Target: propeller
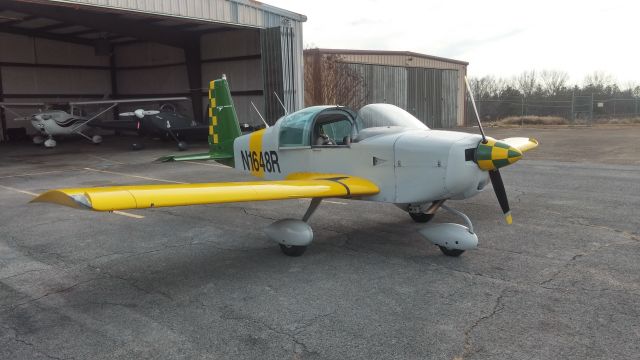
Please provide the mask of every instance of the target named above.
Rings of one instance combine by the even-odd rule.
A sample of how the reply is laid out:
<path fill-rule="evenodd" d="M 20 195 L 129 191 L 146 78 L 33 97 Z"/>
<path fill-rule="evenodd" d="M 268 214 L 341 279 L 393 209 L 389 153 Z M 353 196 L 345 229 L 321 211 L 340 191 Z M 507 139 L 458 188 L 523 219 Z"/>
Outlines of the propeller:
<path fill-rule="evenodd" d="M 146 116 L 159 114 L 160 112 L 161 111 L 153 110 L 148 110 L 138 109 L 132 112 L 128 112 L 120 113 L 119 115 L 123 117 L 126 117 L 135 116 L 140 119 L 144 118 Z"/>
<path fill-rule="evenodd" d="M 465 75 L 465 82 L 475 113 L 482 139 L 474 153 L 474 160 L 480 169 L 488 171 L 492 185 L 500 206 L 503 212 L 507 224 L 512 224 L 512 217 L 504 184 L 500 173 L 498 169 L 514 163 L 522 158 L 522 152 L 519 150 L 503 142 L 498 141 L 492 138 L 487 138 L 484 133 L 471 88 Z"/>
<path fill-rule="evenodd" d="M 489 171 L 489 175 L 492 183 L 493 188 L 501 208 L 505 216 L 506 224 L 512 224 L 512 218 L 506 192 L 502 178 L 500 173 L 498 169 Z"/>

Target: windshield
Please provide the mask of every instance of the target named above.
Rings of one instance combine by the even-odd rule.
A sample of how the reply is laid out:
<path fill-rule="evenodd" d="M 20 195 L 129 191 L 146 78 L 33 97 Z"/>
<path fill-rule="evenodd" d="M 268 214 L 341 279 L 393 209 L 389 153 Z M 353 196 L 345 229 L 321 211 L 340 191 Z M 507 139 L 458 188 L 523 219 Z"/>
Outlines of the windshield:
<path fill-rule="evenodd" d="M 372 104 L 362 107 L 358 113 L 357 120 L 358 130 L 375 127 L 397 127 L 417 129 L 428 129 L 427 126 L 415 117 L 406 111 L 396 106 L 389 104 Z"/>
<path fill-rule="evenodd" d="M 279 143 L 281 147 L 289 147 L 310 146 L 310 136 L 312 121 L 312 117 L 316 115 L 319 110 L 315 107 L 302 110 L 291 114 L 281 119 Z"/>

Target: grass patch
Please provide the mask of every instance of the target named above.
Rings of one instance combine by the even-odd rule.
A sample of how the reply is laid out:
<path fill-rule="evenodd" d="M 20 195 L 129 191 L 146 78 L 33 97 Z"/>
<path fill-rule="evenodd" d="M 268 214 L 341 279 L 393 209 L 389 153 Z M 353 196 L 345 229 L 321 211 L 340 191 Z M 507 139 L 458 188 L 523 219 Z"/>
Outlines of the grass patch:
<path fill-rule="evenodd" d="M 623 125 L 640 125 L 640 117 L 635 117 L 631 118 L 617 118 L 603 119 L 599 119 L 595 120 L 596 123 L 601 124 Z"/>
<path fill-rule="evenodd" d="M 540 116 L 529 115 L 525 116 L 513 116 L 502 119 L 495 122 L 495 125 L 500 126 L 519 126 L 523 125 L 532 126 L 563 125 L 568 125 L 570 122 L 566 119 L 561 117 L 553 116 Z"/>

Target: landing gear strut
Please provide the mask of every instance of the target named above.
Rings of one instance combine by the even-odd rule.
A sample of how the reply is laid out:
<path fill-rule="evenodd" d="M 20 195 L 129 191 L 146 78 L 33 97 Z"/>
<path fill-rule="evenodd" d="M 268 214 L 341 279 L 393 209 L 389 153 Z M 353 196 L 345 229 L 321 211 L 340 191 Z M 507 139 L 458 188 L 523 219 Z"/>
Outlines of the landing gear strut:
<path fill-rule="evenodd" d="M 470 220 L 466 215 L 459 211 L 442 204 L 439 206 L 454 215 L 458 216 L 464 220 L 466 226 L 454 223 L 445 223 L 431 224 L 419 230 L 420 234 L 435 245 L 437 245 L 444 255 L 454 257 L 459 257 L 465 250 L 477 248 L 478 236 L 474 233 L 473 226 Z"/>
<path fill-rule="evenodd" d="M 435 213 L 440 207 L 444 202 L 446 200 L 438 200 L 440 201 L 435 201 L 425 210 L 423 210 L 423 205 L 409 205 L 408 212 L 413 221 L 419 223 L 426 223 L 432 220 L 435 215 Z"/>

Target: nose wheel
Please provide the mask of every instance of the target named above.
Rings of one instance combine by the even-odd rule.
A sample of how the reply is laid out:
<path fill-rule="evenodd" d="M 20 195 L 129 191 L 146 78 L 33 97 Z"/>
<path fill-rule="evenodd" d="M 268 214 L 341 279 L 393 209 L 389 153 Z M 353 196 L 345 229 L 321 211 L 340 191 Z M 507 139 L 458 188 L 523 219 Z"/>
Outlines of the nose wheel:
<path fill-rule="evenodd" d="M 281 250 L 285 255 L 293 257 L 298 257 L 304 254 L 308 246 L 299 246 L 287 245 L 279 244 Z"/>
<path fill-rule="evenodd" d="M 436 214 L 428 214 L 420 212 L 421 213 L 415 213 L 409 212 L 410 217 L 412 218 L 414 222 L 419 223 L 426 223 L 432 220 L 435 215 Z"/>
<path fill-rule="evenodd" d="M 438 246 L 442 253 L 447 256 L 454 257 L 459 257 L 463 252 L 464 254 L 465 250 L 453 249 L 448 248 L 443 246 Z"/>

